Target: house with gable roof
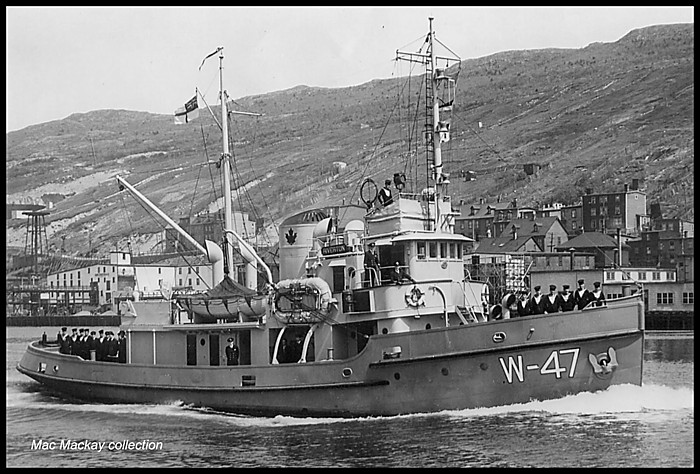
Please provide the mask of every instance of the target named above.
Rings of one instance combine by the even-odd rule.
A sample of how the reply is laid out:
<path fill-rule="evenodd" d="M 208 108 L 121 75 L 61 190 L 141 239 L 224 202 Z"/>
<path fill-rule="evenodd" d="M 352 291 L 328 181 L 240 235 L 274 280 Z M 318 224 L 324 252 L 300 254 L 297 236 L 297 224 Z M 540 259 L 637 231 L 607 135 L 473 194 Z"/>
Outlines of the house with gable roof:
<path fill-rule="evenodd" d="M 602 268 L 615 266 L 618 262 L 619 245 L 617 240 L 605 234 L 598 232 L 585 232 L 555 247 L 559 251 L 564 251 L 568 252 L 572 250 L 577 253 L 590 253 L 595 255 L 595 268 Z M 622 243 L 622 266 L 629 266 L 629 245 Z"/>

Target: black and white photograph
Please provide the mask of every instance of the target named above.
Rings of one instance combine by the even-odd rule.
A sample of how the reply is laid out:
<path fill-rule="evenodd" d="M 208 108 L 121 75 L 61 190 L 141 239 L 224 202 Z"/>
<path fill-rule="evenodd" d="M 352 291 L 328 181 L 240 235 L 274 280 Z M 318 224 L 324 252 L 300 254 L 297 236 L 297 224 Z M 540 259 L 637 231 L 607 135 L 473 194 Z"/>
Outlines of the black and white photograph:
<path fill-rule="evenodd" d="M 694 7 L 420 6 L 162 6 L 6 6 L 6 468 L 124 467 L 129 468 L 694 468 Z"/>

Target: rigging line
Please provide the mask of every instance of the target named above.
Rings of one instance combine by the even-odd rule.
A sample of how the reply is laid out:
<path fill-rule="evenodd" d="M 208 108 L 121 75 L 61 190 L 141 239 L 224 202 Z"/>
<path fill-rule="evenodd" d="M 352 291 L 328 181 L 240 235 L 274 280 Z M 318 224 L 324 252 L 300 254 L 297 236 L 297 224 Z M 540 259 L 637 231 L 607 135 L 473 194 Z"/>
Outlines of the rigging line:
<path fill-rule="evenodd" d="M 224 130 L 223 129 L 217 117 L 213 112 L 203 96 L 199 93 L 202 100 L 217 126 L 218 126 L 220 131 Z"/>
<path fill-rule="evenodd" d="M 433 38 L 434 40 L 446 49 L 452 54 L 456 57 L 455 58 L 460 64 L 461 66 L 461 58 L 447 46 L 438 39 L 436 35 Z"/>
<path fill-rule="evenodd" d="M 370 160 L 368 160 L 361 174 L 364 176 L 373 160 L 373 158 L 386 131 L 391 118 L 398 107 L 399 101 L 397 100 L 392 108 L 382 129 L 381 133 L 376 142 L 370 156 Z M 351 204 L 362 183 L 357 183 L 350 197 L 349 201 Z M 347 212 L 349 208 L 346 208 L 343 213 L 343 215 L 339 217 L 343 218 Z"/>
<path fill-rule="evenodd" d="M 167 227 L 163 225 L 160 219 L 156 219 L 152 210 L 143 203 L 138 200 L 136 200 L 141 207 L 145 211 L 148 216 L 152 218 L 155 223 L 160 226 L 163 230 L 167 231 Z M 197 275 L 204 284 L 210 289 L 211 287 L 204 277 L 202 277 L 187 259 L 185 255 L 181 253 L 178 246 L 177 252 L 180 256 L 184 260 L 188 267 L 194 270 L 195 275 Z M 121 194 L 122 202 L 124 194 Z M 130 224 L 131 227 L 131 221 Z"/>
<path fill-rule="evenodd" d="M 189 214 L 188 214 L 191 218 L 194 205 L 195 199 L 199 181 L 201 175 L 202 169 L 200 166 L 197 176 L 197 177 L 194 188 L 190 205 Z"/>
<path fill-rule="evenodd" d="M 131 219 L 129 219 L 129 217 L 127 209 L 124 200 L 124 194 L 121 194 L 120 199 L 121 197 L 121 203 L 125 218 L 129 225 L 129 235 L 126 239 L 130 239 L 130 236 L 134 233 Z"/>
<path fill-rule="evenodd" d="M 381 141 L 387 129 L 389 124 L 392 117 L 399 105 L 401 101 L 396 100 L 389 114 L 380 134 L 380 135 L 375 143 L 374 148 L 370 156 L 370 160 L 368 160 L 361 175 L 365 176 L 369 167 L 372 162 Z M 349 201 L 351 204 L 362 183 L 357 183 L 350 197 Z M 346 208 L 343 213 L 339 220 L 343 218 L 347 212 L 349 208 Z M 405 89 L 406 83 L 403 84 L 401 92 Z"/>
<path fill-rule="evenodd" d="M 262 201 L 264 205 L 271 222 L 274 222 L 271 209 L 265 197 L 262 186 L 258 186 L 259 192 L 262 197 Z M 264 180 L 257 175 L 255 169 L 252 165 L 253 161 L 251 153 L 251 158 L 248 162 L 254 179 L 260 183 L 263 183 Z M 259 215 L 256 207 L 252 206 L 255 217 L 259 219 L 263 219 L 263 216 Z M 256 139 L 257 131 L 259 127 L 255 126 L 254 131 L 253 137 L 251 141 L 254 143 Z M 263 230 L 262 230 L 265 234 L 266 241 L 269 245 L 271 242 L 263 225 Z M 276 226 L 273 226 L 273 228 L 277 233 L 277 237 L 279 240 L 279 232 Z M 260 119 L 258 116 L 257 120 L 259 123 Z M 252 198 L 251 200 L 251 206 L 252 204 Z"/>
<path fill-rule="evenodd" d="M 205 162 L 209 171 L 211 186 L 214 197 L 215 206 L 218 201 L 218 197 L 217 193 L 214 179 L 211 167 L 209 164 L 208 149 L 204 133 L 202 124 L 200 122 L 200 127 L 201 131 L 205 154 Z M 207 206 L 207 213 L 209 213 L 209 210 Z"/>

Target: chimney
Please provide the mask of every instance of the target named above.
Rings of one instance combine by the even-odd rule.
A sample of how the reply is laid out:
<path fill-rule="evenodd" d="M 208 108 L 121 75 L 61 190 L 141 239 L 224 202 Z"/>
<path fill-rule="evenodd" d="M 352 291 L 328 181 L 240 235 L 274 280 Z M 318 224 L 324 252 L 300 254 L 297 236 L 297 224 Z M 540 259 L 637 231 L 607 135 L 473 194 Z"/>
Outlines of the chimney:
<path fill-rule="evenodd" d="M 480 204 L 484 204 L 485 200 L 484 202 L 484 198 L 480 198 L 479 201 Z"/>
<path fill-rule="evenodd" d="M 517 198 L 513 198 L 512 202 L 511 203 L 511 204 L 513 208 L 517 208 Z"/>
<path fill-rule="evenodd" d="M 632 181 L 631 189 L 634 190 L 638 190 L 639 188 L 639 179 L 637 178 L 633 178 Z"/>
<path fill-rule="evenodd" d="M 513 225 L 511 229 L 512 237 L 513 240 L 517 240 L 517 226 L 515 225 Z"/>
<path fill-rule="evenodd" d="M 587 194 L 587 195 L 592 193 L 592 188 L 585 188 L 585 194 Z"/>
<path fill-rule="evenodd" d="M 625 183 L 624 186 L 624 191 L 626 194 L 629 190 L 629 184 Z"/>

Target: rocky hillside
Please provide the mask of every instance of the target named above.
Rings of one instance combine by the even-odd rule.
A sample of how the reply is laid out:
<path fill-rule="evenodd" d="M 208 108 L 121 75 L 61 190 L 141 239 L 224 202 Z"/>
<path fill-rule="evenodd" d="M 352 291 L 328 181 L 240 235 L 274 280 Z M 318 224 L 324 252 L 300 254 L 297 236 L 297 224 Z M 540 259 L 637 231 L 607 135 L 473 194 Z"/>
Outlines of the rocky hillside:
<path fill-rule="evenodd" d="M 554 49 L 508 52 L 462 62 L 448 71 L 457 77 L 456 106 L 451 119 L 452 139 L 442 151 L 446 171 L 451 172 L 450 192 L 455 203 L 469 204 L 479 199 L 516 198 L 521 205 L 576 201 L 586 188 L 608 193 L 637 178 L 650 203 L 660 203 L 663 215 L 694 220 L 694 24 L 659 25 L 633 31 L 614 43 L 595 43 L 581 49 Z M 121 175 L 175 219 L 210 208 L 223 193 L 213 164 L 221 153 L 220 135 L 213 119 L 202 109 L 198 122 L 176 126 L 170 116 L 120 110 L 99 110 L 25 128 L 6 135 L 7 203 L 50 195 L 62 198 L 46 218 L 49 243 L 72 253 L 85 254 L 89 242 L 101 252 L 127 241 L 144 253 L 157 245 L 162 226 L 125 192 L 120 193 L 114 175 Z M 354 87 L 330 89 L 301 86 L 282 91 L 236 99 L 234 108 L 264 114 L 260 117 L 233 115 L 230 125 L 235 160 L 234 197 L 242 209 L 263 220 L 266 230 L 263 240 L 277 241 L 275 227 L 286 215 L 304 208 L 359 200 L 358 186 L 366 175 L 380 181 L 396 172 L 407 172 L 410 189 L 419 190 L 427 186 L 420 119 L 416 128 L 412 119 L 423 106 L 396 100 L 400 91 L 419 91 L 422 77 L 377 80 Z M 7 245 L 25 246 L 26 223 L 8 220 Z M 537 174 L 527 175 L 525 165 L 539 165 Z M 464 180 L 465 171 L 475 171 L 477 180 Z M 230 84 L 229 95 L 235 95 L 235 84 Z"/>

